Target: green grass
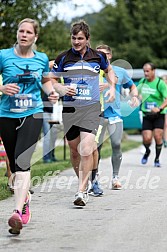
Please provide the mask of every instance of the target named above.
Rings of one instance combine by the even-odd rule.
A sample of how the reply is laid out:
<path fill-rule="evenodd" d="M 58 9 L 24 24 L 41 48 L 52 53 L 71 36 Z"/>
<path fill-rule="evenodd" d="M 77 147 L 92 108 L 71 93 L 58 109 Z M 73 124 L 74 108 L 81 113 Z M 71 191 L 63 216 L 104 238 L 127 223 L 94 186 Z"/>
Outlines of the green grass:
<path fill-rule="evenodd" d="M 63 153 L 63 146 L 57 146 L 56 149 L 56 158 L 60 161 L 48 164 L 43 164 L 43 162 L 41 158 L 42 156 L 42 147 L 38 147 L 34 153 L 32 160 L 33 166 L 32 164 L 31 173 L 32 181 L 34 182 L 33 185 L 40 181 L 34 178 L 39 177 L 41 182 L 42 182 L 44 177 L 46 174 L 51 176 L 56 173 L 60 173 L 59 172 L 71 167 L 71 165 L 69 157 L 69 149 L 67 145 L 66 148 L 66 160 L 63 160 L 64 156 Z M 4 176 L 5 172 L 6 172 L 6 168 L 0 168 L 0 200 L 6 199 L 7 198 L 11 196 L 11 193 L 8 191 L 7 186 L 7 177 Z M 122 142 L 122 151 L 124 152 L 134 148 L 136 148 L 141 145 L 141 142 L 131 141 L 133 140 L 127 140 L 125 136 Z M 104 143 L 101 152 L 101 157 L 104 158 L 111 156 L 111 152 L 112 153 L 109 139 L 107 139 Z"/>

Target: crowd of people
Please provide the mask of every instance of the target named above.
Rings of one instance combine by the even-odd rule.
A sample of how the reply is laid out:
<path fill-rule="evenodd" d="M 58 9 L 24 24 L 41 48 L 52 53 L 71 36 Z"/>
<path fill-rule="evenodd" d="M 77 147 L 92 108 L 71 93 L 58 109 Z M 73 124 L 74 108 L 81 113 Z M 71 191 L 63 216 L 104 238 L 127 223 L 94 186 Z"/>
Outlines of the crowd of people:
<path fill-rule="evenodd" d="M 27 224 L 31 219 L 30 202 L 31 198 L 30 189 L 30 162 L 43 125 L 44 129 L 44 145 L 46 149 L 43 154 L 43 162 L 57 161 L 52 157 L 54 145 L 50 146 L 50 130 L 56 138 L 56 134 L 52 132 L 49 122 L 52 111 L 52 105 L 62 98 L 63 108 L 62 112 L 64 131 L 69 146 L 71 163 L 78 178 L 78 189 L 73 200 L 74 206 L 86 206 L 90 195 L 101 196 L 103 191 L 98 182 L 98 169 L 101 149 L 103 144 L 105 131 L 108 130 L 112 148 L 111 162 L 113 170 L 112 181 L 112 189 L 120 190 L 122 186 L 119 180 L 119 173 L 122 157 L 121 144 L 123 129 L 123 124 L 120 107 L 120 98 L 122 87 L 130 90 L 129 96 L 131 107 L 137 107 L 141 102 L 141 108 L 143 115 L 142 133 L 144 146 L 146 150 L 141 162 L 146 165 L 150 152 L 150 145 L 154 136 L 156 144 L 156 153 L 154 166 L 160 167 L 159 158 L 163 142 L 166 143 L 166 136 L 163 130 L 165 123 L 165 108 L 167 104 L 167 86 L 164 81 L 155 76 L 155 66 L 151 63 L 145 63 L 143 67 L 145 78 L 142 79 L 137 87 L 124 68 L 111 65 L 112 51 L 108 45 L 100 45 L 95 49 L 90 48 L 90 33 L 88 24 L 82 20 L 73 24 L 70 31 L 71 39 L 71 48 L 57 56 L 53 55 L 54 61 L 50 67 L 48 58 L 46 54 L 33 49 L 39 33 L 39 25 L 36 20 L 27 18 L 18 23 L 17 41 L 13 48 L 0 50 L 0 69 L 3 79 L 3 84 L 0 88 L 2 93 L 0 105 L 0 133 L 8 158 L 8 166 L 12 174 L 12 182 L 14 186 L 15 208 L 8 222 L 10 227 L 9 232 L 13 234 L 20 234 L 23 224 Z M 43 100 L 52 104 L 48 105 L 51 111 L 43 109 Z M 45 94 L 43 99 L 41 89 Z M 59 81 L 63 77 L 63 84 Z"/>

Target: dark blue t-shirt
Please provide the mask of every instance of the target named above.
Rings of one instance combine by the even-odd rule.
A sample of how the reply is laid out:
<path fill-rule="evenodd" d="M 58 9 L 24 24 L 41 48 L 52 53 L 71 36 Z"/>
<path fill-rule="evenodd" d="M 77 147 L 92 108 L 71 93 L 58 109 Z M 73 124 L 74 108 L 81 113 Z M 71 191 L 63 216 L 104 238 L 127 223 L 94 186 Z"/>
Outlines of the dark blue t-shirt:
<path fill-rule="evenodd" d="M 108 62 L 105 54 L 92 49 L 88 48 L 83 58 L 80 53 L 71 48 L 71 49 L 60 54 L 55 60 L 54 65 L 52 71 L 55 75 L 62 76 L 64 80 L 64 85 L 70 85 L 73 83 L 77 84 L 77 91 L 75 96 L 69 96 L 65 95 L 63 98 L 63 106 L 84 106 L 96 103 L 100 101 L 99 79 L 99 75 L 100 69 L 105 70 L 108 66 Z"/>

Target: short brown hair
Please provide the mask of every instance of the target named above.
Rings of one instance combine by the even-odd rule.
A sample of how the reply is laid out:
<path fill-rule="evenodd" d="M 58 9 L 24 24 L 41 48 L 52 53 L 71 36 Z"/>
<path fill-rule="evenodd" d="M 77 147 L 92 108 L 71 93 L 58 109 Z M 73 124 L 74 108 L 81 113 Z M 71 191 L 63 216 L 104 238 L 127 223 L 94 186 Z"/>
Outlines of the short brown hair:
<path fill-rule="evenodd" d="M 80 20 L 80 21 L 73 23 L 71 26 L 70 34 L 73 35 L 71 34 L 75 35 L 79 33 L 81 30 L 85 35 L 86 39 L 89 39 L 90 35 L 89 27 L 87 23 L 83 20 Z"/>

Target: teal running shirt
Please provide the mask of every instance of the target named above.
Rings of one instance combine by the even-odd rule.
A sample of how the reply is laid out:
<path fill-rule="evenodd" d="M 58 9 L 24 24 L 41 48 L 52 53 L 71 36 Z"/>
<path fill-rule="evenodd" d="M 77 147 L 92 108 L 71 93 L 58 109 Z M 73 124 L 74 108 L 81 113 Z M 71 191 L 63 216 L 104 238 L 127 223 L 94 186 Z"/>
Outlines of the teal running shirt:
<path fill-rule="evenodd" d="M 49 72 L 49 61 L 47 55 L 44 53 L 34 51 L 34 57 L 30 58 L 24 58 L 17 56 L 14 52 L 14 48 L 9 48 L 11 49 L 6 49 L 0 50 L 0 72 L 2 75 L 3 85 L 10 83 L 16 83 L 19 85 L 20 89 L 19 93 L 13 96 L 9 96 L 4 94 L 3 93 L 0 99 L 0 117 L 20 118 L 31 115 L 36 113 L 43 112 L 43 103 L 41 98 L 42 76 L 44 72 Z"/>

